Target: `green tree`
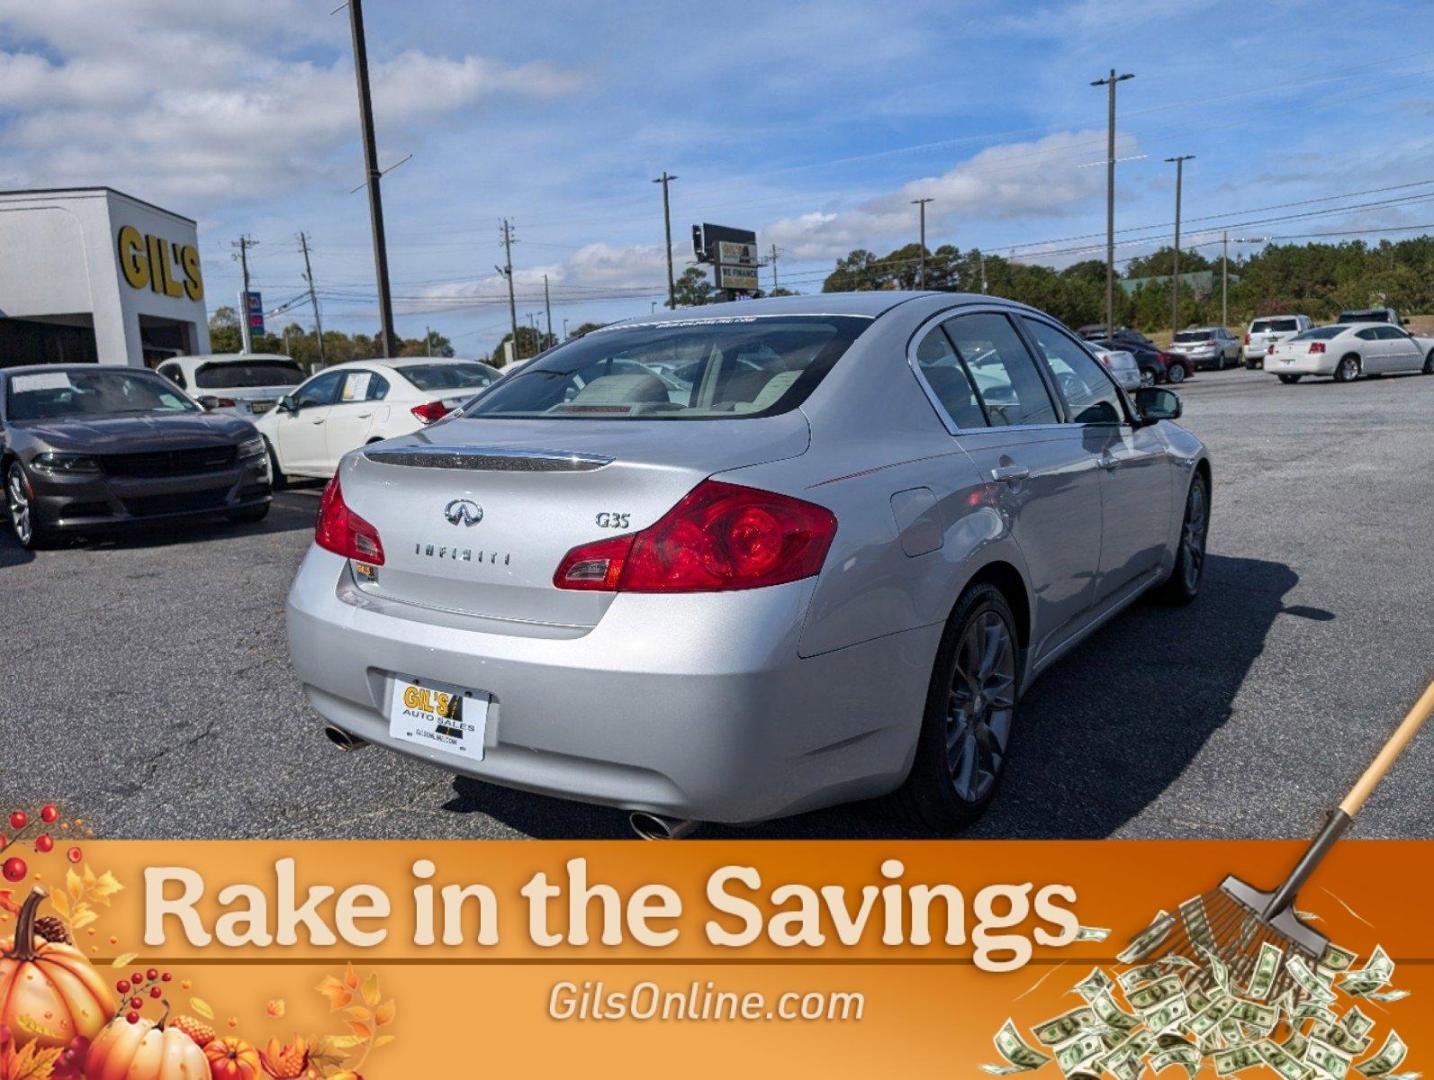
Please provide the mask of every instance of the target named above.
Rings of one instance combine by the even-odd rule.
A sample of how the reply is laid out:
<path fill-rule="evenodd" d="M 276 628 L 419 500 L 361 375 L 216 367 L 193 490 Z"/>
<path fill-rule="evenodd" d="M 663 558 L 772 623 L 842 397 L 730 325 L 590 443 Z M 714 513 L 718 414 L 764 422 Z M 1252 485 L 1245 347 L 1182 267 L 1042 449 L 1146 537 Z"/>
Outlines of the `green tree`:
<path fill-rule="evenodd" d="M 674 295 L 677 307 L 700 306 L 716 302 L 719 298 L 716 288 L 712 284 L 706 270 L 699 266 L 690 266 L 675 280 Z"/>
<path fill-rule="evenodd" d="M 211 315 L 209 319 L 210 352 L 219 353 L 238 353 L 242 347 L 242 334 L 236 310 L 231 306 L 219 306 Z"/>
<path fill-rule="evenodd" d="M 513 360 L 528 359 L 557 343 L 554 336 L 539 332 L 528 326 L 519 326 L 516 349 L 513 356 Z M 491 353 L 490 363 L 499 367 L 505 366 L 506 362 L 505 344 L 514 338 L 511 332 L 503 335 Z"/>
<path fill-rule="evenodd" d="M 597 322 L 588 321 L 580 324 L 571 332 L 570 338 L 580 338 L 595 330 L 600 329 L 609 324 Z"/>

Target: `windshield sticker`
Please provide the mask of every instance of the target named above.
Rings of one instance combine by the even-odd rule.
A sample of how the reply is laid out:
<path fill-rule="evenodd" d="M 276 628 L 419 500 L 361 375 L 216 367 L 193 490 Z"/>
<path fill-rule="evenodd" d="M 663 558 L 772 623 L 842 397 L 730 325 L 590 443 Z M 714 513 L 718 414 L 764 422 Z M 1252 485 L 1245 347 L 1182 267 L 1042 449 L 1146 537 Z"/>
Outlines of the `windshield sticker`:
<path fill-rule="evenodd" d="M 347 402 L 363 400 L 366 394 L 372 378 L 371 373 L 363 372 L 350 374 L 344 384 L 341 397 L 343 401 Z"/>
<path fill-rule="evenodd" d="M 31 374 L 14 376 L 11 380 L 11 387 L 14 392 L 20 393 L 49 390 L 61 390 L 74 389 L 67 373 L 61 372 L 49 373 Z"/>

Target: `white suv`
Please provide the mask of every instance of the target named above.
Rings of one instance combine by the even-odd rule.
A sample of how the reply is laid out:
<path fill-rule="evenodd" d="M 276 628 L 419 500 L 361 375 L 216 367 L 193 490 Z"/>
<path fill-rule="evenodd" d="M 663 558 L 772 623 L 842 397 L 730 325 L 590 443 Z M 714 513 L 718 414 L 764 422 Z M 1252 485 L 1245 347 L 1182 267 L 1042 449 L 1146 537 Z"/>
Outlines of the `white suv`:
<path fill-rule="evenodd" d="M 1251 322 L 1244 338 L 1242 357 L 1246 369 L 1263 368 L 1266 355 L 1272 345 L 1292 338 L 1313 326 L 1311 318 L 1302 314 L 1260 317 Z"/>

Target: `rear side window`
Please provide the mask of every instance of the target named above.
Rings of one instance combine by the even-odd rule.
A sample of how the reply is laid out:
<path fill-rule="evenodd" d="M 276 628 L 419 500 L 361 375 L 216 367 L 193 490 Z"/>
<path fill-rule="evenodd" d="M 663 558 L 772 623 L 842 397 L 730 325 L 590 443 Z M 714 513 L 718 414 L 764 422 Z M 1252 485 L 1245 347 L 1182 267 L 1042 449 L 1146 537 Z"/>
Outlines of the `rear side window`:
<path fill-rule="evenodd" d="M 339 393 L 339 402 L 344 403 L 382 400 L 387 394 L 389 387 L 387 380 L 377 373 L 365 370 L 356 370 L 347 373 Z"/>
<path fill-rule="evenodd" d="M 1034 361 L 1011 322 L 1003 315 L 989 312 L 958 316 L 945 322 L 943 326 L 970 374 L 992 427 L 1051 424 L 1061 422 Z"/>
<path fill-rule="evenodd" d="M 1069 406 L 1073 423 L 1118 424 L 1123 422 L 1124 415 L 1117 389 L 1101 367 L 1084 348 L 1047 323 L 1022 316 L 1023 321 L 1044 357 L 1057 385 Z"/>
<path fill-rule="evenodd" d="M 916 358 L 920 372 L 931 392 L 954 425 L 960 429 L 982 428 L 987 426 L 986 417 L 965 369 L 942 329 L 938 326 L 929 332 L 918 347 Z"/>

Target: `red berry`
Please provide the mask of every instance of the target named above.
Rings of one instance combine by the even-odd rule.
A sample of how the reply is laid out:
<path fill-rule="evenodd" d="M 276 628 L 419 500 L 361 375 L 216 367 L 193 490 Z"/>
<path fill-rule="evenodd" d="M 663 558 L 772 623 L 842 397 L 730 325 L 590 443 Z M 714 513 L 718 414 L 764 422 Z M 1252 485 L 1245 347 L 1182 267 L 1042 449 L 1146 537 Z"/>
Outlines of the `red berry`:
<path fill-rule="evenodd" d="M 57 807 L 53 804 L 46 804 L 41 809 L 40 814 L 42 821 L 46 823 L 53 823 L 58 819 L 59 815 Z"/>
<path fill-rule="evenodd" d="M 11 828 L 17 831 L 24 829 L 28 823 L 28 815 L 22 810 L 14 810 L 9 816 L 9 821 Z"/>
<path fill-rule="evenodd" d="M 9 845 L 9 837 L 3 833 L 0 833 L 0 850 L 2 850 Z"/>
<path fill-rule="evenodd" d="M 37 852 L 42 853 L 48 853 L 54 848 L 54 840 L 47 834 L 41 834 L 35 840 L 34 845 Z"/>
<path fill-rule="evenodd" d="M 68 849 L 66 856 L 71 863 L 79 863 L 83 857 L 81 849 L 77 846 Z"/>
<path fill-rule="evenodd" d="M 132 1009 L 139 1009 L 143 1007 L 144 1003 L 143 998 L 138 996 L 131 998 L 129 1004 Z"/>
<path fill-rule="evenodd" d="M 137 1024 L 140 1018 L 139 1012 L 131 1011 L 126 1014 L 126 1021 L 131 1024 Z"/>
<path fill-rule="evenodd" d="M 153 981 L 159 979 L 159 971 L 155 968 L 149 968 L 146 973 L 146 979 L 149 981 Z"/>
<path fill-rule="evenodd" d="M 119 994 L 123 995 L 128 993 L 130 989 L 130 984 L 128 980 L 124 979 L 120 979 L 116 984 L 116 989 Z"/>
<path fill-rule="evenodd" d="M 130 980 L 133 985 L 137 987 L 144 981 L 143 974 L 137 971 L 131 975 Z"/>
<path fill-rule="evenodd" d="M 161 977 L 162 982 L 170 982 L 172 979 L 172 974 L 169 972 L 164 972 Z"/>
<path fill-rule="evenodd" d="M 4 862 L 0 870 L 5 879 L 13 883 L 19 882 L 24 879 L 28 871 L 26 861 L 19 857 L 11 857 Z"/>
<path fill-rule="evenodd" d="M 158 999 L 162 996 L 162 988 L 158 986 L 151 987 L 150 994 L 151 998 Z"/>

